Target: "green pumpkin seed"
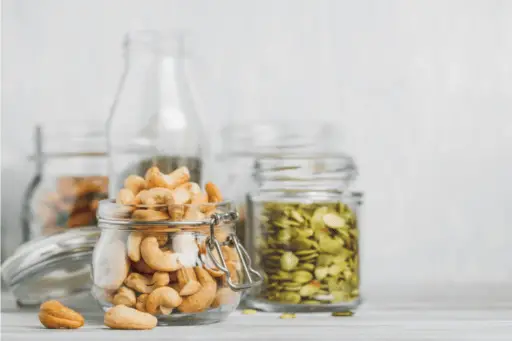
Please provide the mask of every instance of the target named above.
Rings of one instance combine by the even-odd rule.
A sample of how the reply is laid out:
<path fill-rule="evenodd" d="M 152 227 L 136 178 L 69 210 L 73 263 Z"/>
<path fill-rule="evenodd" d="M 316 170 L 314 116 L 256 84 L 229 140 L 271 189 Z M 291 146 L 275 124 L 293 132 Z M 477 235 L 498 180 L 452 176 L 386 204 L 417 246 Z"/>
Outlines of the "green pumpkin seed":
<path fill-rule="evenodd" d="M 292 319 L 296 318 L 296 314 L 292 313 L 284 313 L 280 315 L 280 319 Z"/>
<path fill-rule="evenodd" d="M 290 229 L 284 229 L 279 231 L 277 237 L 277 241 L 282 242 L 288 242 L 292 237 L 292 233 Z"/>
<path fill-rule="evenodd" d="M 342 270 L 341 266 L 337 264 L 332 264 L 328 269 L 328 274 L 334 277 L 339 275 L 342 271 Z"/>
<path fill-rule="evenodd" d="M 298 270 L 305 270 L 311 272 L 315 270 L 315 265 L 310 263 L 300 263 L 297 267 Z"/>
<path fill-rule="evenodd" d="M 321 252 L 323 252 L 331 254 L 336 254 L 340 252 L 342 248 L 343 244 L 343 243 L 342 239 L 341 242 L 338 240 L 333 238 L 327 237 L 323 237 L 319 242 L 319 247 Z"/>
<path fill-rule="evenodd" d="M 312 280 L 313 279 L 313 275 L 310 272 L 302 270 L 297 270 L 292 273 L 292 278 L 293 282 L 300 283 L 306 283 Z"/>
<path fill-rule="evenodd" d="M 314 270 L 315 278 L 318 280 L 323 280 L 327 275 L 329 271 L 329 269 L 325 267 L 318 267 Z"/>
<path fill-rule="evenodd" d="M 309 262 L 314 260 L 320 255 L 317 253 L 313 253 L 315 254 L 312 254 L 304 256 L 300 256 L 298 257 L 301 262 Z"/>
<path fill-rule="evenodd" d="M 321 207 L 317 209 L 316 209 L 311 219 L 311 224 L 312 228 L 316 230 L 319 229 L 324 228 L 323 216 L 328 213 L 328 208 L 326 207 Z"/>
<path fill-rule="evenodd" d="M 290 214 L 291 218 L 295 219 L 297 222 L 302 223 L 304 222 L 304 218 L 302 216 L 298 211 L 294 210 L 290 212 L 292 213 Z"/>
<path fill-rule="evenodd" d="M 322 218 L 325 225 L 330 228 L 336 229 L 344 227 L 346 224 L 345 220 L 342 217 L 335 213 L 327 213 Z"/>
<path fill-rule="evenodd" d="M 301 286 L 300 284 L 298 285 L 283 285 L 282 288 L 283 290 L 291 292 L 299 292 L 301 290 Z"/>
<path fill-rule="evenodd" d="M 300 302 L 301 298 L 301 296 L 296 292 L 291 292 L 288 291 L 280 293 L 280 301 L 284 303 L 294 304 L 298 304 Z"/>
<path fill-rule="evenodd" d="M 313 254 L 317 254 L 317 251 L 315 250 L 299 250 L 301 251 L 297 251 L 296 250 L 295 255 L 300 256 L 307 256 Z"/>
<path fill-rule="evenodd" d="M 280 263 L 281 269 L 288 271 L 292 270 L 296 267 L 299 262 L 299 258 L 295 256 L 292 252 L 285 252 L 280 258 Z"/>
<path fill-rule="evenodd" d="M 339 312 L 333 312 L 331 315 L 335 317 L 344 317 L 353 316 L 354 313 L 350 311 L 343 311 Z"/>
<path fill-rule="evenodd" d="M 319 286 L 312 284 L 306 284 L 301 288 L 299 292 L 300 296 L 305 297 L 309 297 L 314 295 L 320 290 Z"/>
<path fill-rule="evenodd" d="M 302 229 L 303 228 L 295 230 L 297 237 L 308 238 L 314 235 L 314 230 L 310 228 L 306 228 Z"/>
<path fill-rule="evenodd" d="M 344 291 L 332 291 L 331 294 L 333 297 L 333 299 L 331 301 L 334 303 L 338 302 L 349 301 L 350 299 L 348 294 Z"/>

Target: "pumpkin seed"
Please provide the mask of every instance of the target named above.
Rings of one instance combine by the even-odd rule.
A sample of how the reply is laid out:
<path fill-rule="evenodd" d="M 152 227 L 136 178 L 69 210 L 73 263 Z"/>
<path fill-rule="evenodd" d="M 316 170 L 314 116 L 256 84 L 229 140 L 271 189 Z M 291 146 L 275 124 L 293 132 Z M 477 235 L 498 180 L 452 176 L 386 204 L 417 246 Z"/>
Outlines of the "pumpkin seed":
<path fill-rule="evenodd" d="M 333 311 L 332 316 L 338 317 L 342 317 L 353 316 L 353 312 L 349 311 L 341 311 L 339 312 L 334 312 Z"/>
<path fill-rule="evenodd" d="M 311 304 L 309 305 L 321 304 L 321 302 L 316 300 L 304 300 L 300 302 L 303 304 Z"/>
<path fill-rule="evenodd" d="M 281 302 L 293 304 L 297 304 L 300 302 L 301 298 L 301 296 L 296 292 L 291 292 L 288 291 L 280 293 L 280 298 Z"/>
<path fill-rule="evenodd" d="M 250 315 L 258 313 L 257 312 L 257 311 L 253 309 L 244 309 L 242 312 L 242 314 L 246 315 Z"/>
<path fill-rule="evenodd" d="M 292 313 L 284 313 L 280 315 L 280 319 L 292 319 L 296 318 L 296 314 Z"/>
<path fill-rule="evenodd" d="M 310 263 L 301 263 L 303 264 L 299 264 L 297 267 L 298 270 L 304 270 L 309 271 L 311 272 L 315 270 L 315 265 Z"/>
<path fill-rule="evenodd" d="M 312 284 L 307 284 L 302 287 L 299 292 L 300 296 L 305 297 L 309 297 L 314 295 L 320 290 L 319 286 Z"/>
<path fill-rule="evenodd" d="M 299 258 L 295 256 L 292 252 L 285 252 L 280 258 L 280 263 L 281 269 L 288 271 L 292 270 L 296 267 L 299 262 Z"/>
<path fill-rule="evenodd" d="M 323 267 L 317 267 L 314 271 L 315 277 L 317 280 L 321 280 L 325 278 L 328 274 L 329 272 L 329 268 Z"/>
<path fill-rule="evenodd" d="M 297 270 L 292 273 L 292 280 L 297 283 L 306 283 L 312 280 L 313 279 L 313 275 L 310 272 L 302 270 Z"/>
<path fill-rule="evenodd" d="M 326 226 L 336 229 L 345 226 L 346 222 L 345 221 L 342 217 L 335 213 L 328 213 L 323 216 L 323 221 Z"/>

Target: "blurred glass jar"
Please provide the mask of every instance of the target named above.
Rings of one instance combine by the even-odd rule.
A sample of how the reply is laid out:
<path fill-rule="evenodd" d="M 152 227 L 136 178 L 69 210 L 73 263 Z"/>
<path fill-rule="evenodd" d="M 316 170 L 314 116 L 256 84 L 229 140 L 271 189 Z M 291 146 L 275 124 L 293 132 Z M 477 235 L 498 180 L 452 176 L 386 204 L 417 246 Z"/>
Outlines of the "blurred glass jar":
<path fill-rule="evenodd" d="M 221 132 L 221 151 L 217 157 L 218 181 L 225 194 L 234 201 L 240 214 L 240 218 L 236 228 L 236 233 L 244 245 L 248 245 L 245 240 L 246 212 L 247 194 L 258 187 L 253 175 L 255 162 L 259 157 L 277 155 L 285 153 L 309 153 L 334 151 L 338 148 L 340 134 L 335 124 L 327 123 L 310 122 L 302 120 L 285 121 L 232 123 L 224 127 Z"/>
<path fill-rule="evenodd" d="M 266 311 L 352 311 L 360 304 L 359 284 L 360 280 L 359 261 L 359 211 L 362 200 L 361 193 L 350 192 L 349 187 L 356 175 L 356 165 L 349 156 L 341 154 L 329 154 L 285 153 L 280 155 L 261 156 L 256 160 L 254 172 L 258 188 L 248 195 L 248 223 L 246 227 L 246 243 L 256 268 L 264 277 L 264 284 L 259 288 L 251 291 L 247 297 L 247 305 Z"/>
<path fill-rule="evenodd" d="M 196 111 L 187 72 L 188 58 L 183 35 L 178 33 L 167 33 L 155 31 L 136 31 L 126 35 L 124 42 L 124 69 L 107 123 L 110 189 L 113 194 L 123 187 L 123 180 L 130 174 L 136 174 L 144 176 L 144 172 L 152 166 L 156 166 L 165 174 L 181 166 L 186 166 L 191 172 L 191 181 L 201 183 L 203 152 L 205 145 L 202 123 Z"/>
<path fill-rule="evenodd" d="M 161 325 L 180 324 L 200 324 L 217 322 L 226 318 L 239 304 L 241 290 L 247 289 L 261 282 L 261 276 L 251 268 L 247 253 L 234 234 L 233 226 L 237 216 L 232 203 L 228 202 L 215 204 L 189 205 L 172 205 L 172 211 L 182 210 L 186 217 L 191 212 L 198 212 L 195 216 L 205 216 L 199 213 L 205 210 L 207 218 L 174 221 L 167 205 L 145 206 L 122 205 L 106 200 L 100 203 L 99 214 L 99 226 L 102 232 L 93 254 L 93 286 L 92 293 L 105 311 L 115 305 L 121 304 L 156 315 Z"/>
<path fill-rule="evenodd" d="M 76 122 L 63 122 L 45 126 L 36 126 L 35 131 L 35 143 L 36 153 L 31 158 L 36 164 L 36 174 L 26 190 L 23 205 L 22 215 L 23 237 L 24 242 L 70 228 L 96 226 L 96 212 L 99 201 L 108 197 L 108 186 L 105 132 L 102 123 L 94 122 L 74 121 Z"/>

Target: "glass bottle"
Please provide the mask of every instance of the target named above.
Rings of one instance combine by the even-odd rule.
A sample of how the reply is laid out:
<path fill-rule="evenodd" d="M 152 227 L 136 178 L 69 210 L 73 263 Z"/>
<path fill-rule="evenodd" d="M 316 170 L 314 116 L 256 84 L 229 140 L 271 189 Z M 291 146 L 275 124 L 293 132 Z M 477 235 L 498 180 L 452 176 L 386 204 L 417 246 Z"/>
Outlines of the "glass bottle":
<path fill-rule="evenodd" d="M 258 157 L 254 169 L 255 178 L 258 188 L 248 195 L 248 221 L 246 232 L 246 243 L 256 268 L 264 277 L 264 284 L 259 288 L 250 292 L 245 300 L 248 306 L 267 311 L 291 311 L 295 312 L 320 311 L 352 311 L 360 304 L 359 240 L 360 208 L 362 201 L 362 193 L 349 191 L 349 187 L 356 175 L 356 165 L 349 156 L 341 154 L 303 153 L 284 153 Z"/>
<path fill-rule="evenodd" d="M 109 176 L 111 193 L 116 193 L 123 186 L 122 181 L 130 174 L 137 174 L 143 176 L 145 171 L 153 165 L 157 166 L 162 172 L 167 173 L 181 166 L 187 166 L 191 174 L 191 181 L 200 183 L 204 147 L 205 143 L 200 119 L 196 111 L 187 74 L 187 57 L 183 35 L 178 33 L 167 33 L 155 31 L 137 31 L 126 35 L 124 42 L 124 54 L 125 66 L 107 124 L 109 159 Z"/>

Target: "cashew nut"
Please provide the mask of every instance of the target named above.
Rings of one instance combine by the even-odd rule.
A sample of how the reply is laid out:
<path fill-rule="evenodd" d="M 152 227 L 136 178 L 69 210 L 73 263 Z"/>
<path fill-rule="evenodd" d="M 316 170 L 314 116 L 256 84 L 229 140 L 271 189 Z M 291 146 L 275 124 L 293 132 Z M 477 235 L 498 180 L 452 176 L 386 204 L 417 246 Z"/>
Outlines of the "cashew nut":
<path fill-rule="evenodd" d="M 216 185 L 211 182 L 209 182 L 205 185 L 205 189 L 208 195 L 208 201 L 211 203 L 218 203 L 223 201 L 223 197 L 219 189 Z"/>
<path fill-rule="evenodd" d="M 95 267 L 94 265 L 93 272 L 94 284 L 101 288 L 109 290 L 116 290 L 121 286 L 129 271 L 129 261 L 127 257 L 124 243 L 119 240 L 114 240 L 102 247 L 97 247 L 94 252 L 93 256 Z M 106 254 L 103 255 L 99 254 L 100 250 Z M 104 243 L 100 237 L 99 243 Z"/>
<path fill-rule="evenodd" d="M 133 270 L 134 268 L 137 272 L 147 274 L 152 274 L 156 272 L 157 271 L 153 269 L 146 264 L 143 259 L 141 259 L 137 262 L 133 262 L 132 264 Z"/>
<path fill-rule="evenodd" d="M 142 295 L 138 296 L 136 301 L 135 308 L 140 311 L 145 312 L 146 312 L 146 307 L 145 307 L 148 295 L 149 294 L 140 294 Z"/>
<path fill-rule="evenodd" d="M 217 292 L 214 300 L 211 306 L 212 308 L 216 308 L 222 305 L 237 305 L 237 299 L 239 298 L 239 294 L 238 294 L 229 288 L 227 287 L 223 287 L 225 288 L 220 288 Z"/>
<path fill-rule="evenodd" d="M 153 236 L 149 236 L 144 238 L 141 244 L 140 251 L 141 249 L 141 255 L 145 262 L 147 264 L 152 268 L 159 271 L 168 271 L 168 272 L 177 270 L 182 267 L 179 257 L 179 255 L 170 251 L 164 251 L 160 249 L 157 238 Z"/>
<path fill-rule="evenodd" d="M 141 312 L 129 307 L 122 305 L 118 305 L 111 308 L 105 313 L 104 318 L 104 324 L 109 327 L 113 329 L 132 329 L 145 330 L 154 328 L 158 322 L 157 318 L 147 313 Z"/>
<path fill-rule="evenodd" d="M 145 183 L 145 179 L 137 175 L 131 175 L 126 178 L 124 182 L 124 186 L 125 188 L 130 190 L 134 195 L 137 195 L 140 191 L 144 190 L 146 185 Z"/>
<path fill-rule="evenodd" d="M 132 215 L 132 219 L 137 221 L 160 221 L 169 219 L 169 216 L 164 212 L 151 209 L 139 209 L 134 211 Z"/>
<path fill-rule="evenodd" d="M 133 307 L 136 303 L 136 296 L 134 291 L 129 288 L 123 286 L 123 287 L 119 288 L 118 292 L 114 295 L 112 302 L 114 305 L 118 305 L 122 304 L 127 306 L 129 307 Z"/>
<path fill-rule="evenodd" d="M 184 216 L 184 220 L 189 221 L 200 221 L 205 219 L 205 214 L 204 214 L 201 212 L 199 207 L 188 207 Z"/>
<path fill-rule="evenodd" d="M 142 232 L 137 232 L 135 231 L 130 233 L 127 239 L 127 250 L 128 256 L 133 262 L 137 262 L 141 259 L 140 250 L 140 245 L 144 236 Z"/>
<path fill-rule="evenodd" d="M 137 273 L 132 273 L 127 276 L 124 282 L 126 286 L 138 292 L 143 293 L 150 293 L 156 288 L 164 286 L 169 283 L 169 277 L 168 273 L 164 272 L 155 272 L 152 277 L 151 277 Z"/>
<path fill-rule="evenodd" d="M 132 205 L 135 198 L 135 197 L 132 191 L 128 189 L 124 188 L 119 191 L 116 201 L 117 204 L 128 205 Z"/>
<path fill-rule="evenodd" d="M 151 314 L 155 314 L 160 313 L 167 315 L 172 312 L 173 308 L 178 307 L 182 303 L 182 299 L 176 290 L 166 286 L 159 288 L 155 289 L 148 297 L 146 301 L 146 311 Z"/>
<path fill-rule="evenodd" d="M 194 294 L 200 290 L 201 286 L 197 279 L 193 268 L 183 268 L 177 271 L 178 282 L 180 290 L 179 291 L 180 296 L 188 296 Z"/>
<path fill-rule="evenodd" d="M 167 182 L 167 186 L 169 189 L 173 189 L 184 183 L 188 182 L 190 178 L 190 173 L 187 167 L 181 167 L 179 168 L 178 168 L 168 175 L 166 177 Z"/>
<path fill-rule="evenodd" d="M 168 187 L 168 181 L 164 175 L 158 168 L 154 166 L 148 169 L 145 175 L 146 187 L 148 189 L 156 187 L 164 187 L 164 188 Z"/>
<path fill-rule="evenodd" d="M 190 196 L 195 196 L 201 193 L 201 188 L 197 183 L 193 182 L 189 182 L 185 183 L 175 188 L 178 189 L 182 189 L 182 188 L 189 192 L 192 195 Z"/>
<path fill-rule="evenodd" d="M 178 311 L 185 313 L 192 313 L 204 311 L 206 309 L 210 306 L 215 298 L 217 288 L 217 284 L 215 280 L 208 274 L 208 272 L 201 267 L 195 267 L 194 269 L 197 277 L 202 287 L 198 292 L 192 295 L 188 296 L 184 298 L 182 303 L 178 307 Z"/>
<path fill-rule="evenodd" d="M 172 196 L 172 191 L 167 188 L 155 187 L 148 190 L 143 191 L 138 197 L 137 202 L 139 204 L 150 206 L 155 205 L 159 205 L 166 204 Z"/>

